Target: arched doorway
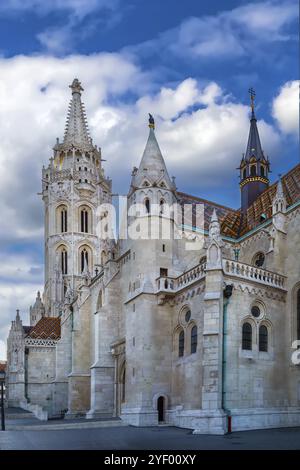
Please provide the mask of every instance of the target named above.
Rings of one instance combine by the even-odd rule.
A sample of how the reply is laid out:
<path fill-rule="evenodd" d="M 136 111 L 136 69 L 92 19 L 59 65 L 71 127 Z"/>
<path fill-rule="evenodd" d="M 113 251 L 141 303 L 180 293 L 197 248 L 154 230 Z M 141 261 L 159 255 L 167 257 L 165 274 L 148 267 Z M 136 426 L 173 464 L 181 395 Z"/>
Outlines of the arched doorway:
<path fill-rule="evenodd" d="M 161 423 L 165 421 L 165 400 L 163 396 L 159 396 L 157 400 L 157 404 L 158 418 L 158 422 Z"/>

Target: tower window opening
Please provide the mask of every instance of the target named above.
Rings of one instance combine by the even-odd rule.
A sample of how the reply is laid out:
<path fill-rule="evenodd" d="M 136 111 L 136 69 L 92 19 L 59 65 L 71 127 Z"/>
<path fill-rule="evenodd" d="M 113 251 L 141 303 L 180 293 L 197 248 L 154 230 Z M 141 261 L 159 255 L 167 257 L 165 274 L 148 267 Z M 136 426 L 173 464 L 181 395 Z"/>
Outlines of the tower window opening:
<path fill-rule="evenodd" d="M 149 215 L 150 211 L 150 201 L 147 197 L 147 199 L 145 199 L 145 205 L 146 213 L 148 213 Z"/>
<path fill-rule="evenodd" d="M 252 176 L 256 176 L 256 165 L 252 165 L 250 169 L 250 175 Z"/>
<path fill-rule="evenodd" d="M 261 166 L 261 176 L 264 177 L 265 175 L 265 170 L 264 166 Z"/>
<path fill-rule="evenodd" d="M 184 355 L 184 332 L 182 329 L 179 334 L 178 341 L 178 356 L 181 357 Z"/>
<path fill-rule="evenodd" d="M 81 252 L 81 272 L 83 272 L 86 266 L 88 269 L 89 265 L 89 260 L 88 251 L 84 248 Z"/>
<path fill-rule="evenodd" d="M 61 231 L 62 233 L 67 232 L 67 209 L 65 208 L 64 207 L 61 211 Z"/>
<path fill-rule="evenodd" d="M 66 275 L 68 272 L 68 255 L 66 249 L 63 249 L 61 252 L 61 271 L 63 275 Z"/>
<path fill-rule="evenodd" d="M 85 208 L 81 210 L 81 215 L 80 213 L 81 221 L 81 232 L 88 233 L 89 229 L 89 217 L 88 210 Z"/>
<path fill-rule="evenodd" d="M 247 178 L 246 177 L 246 167 L 243 171 L 243 179 Z"/>

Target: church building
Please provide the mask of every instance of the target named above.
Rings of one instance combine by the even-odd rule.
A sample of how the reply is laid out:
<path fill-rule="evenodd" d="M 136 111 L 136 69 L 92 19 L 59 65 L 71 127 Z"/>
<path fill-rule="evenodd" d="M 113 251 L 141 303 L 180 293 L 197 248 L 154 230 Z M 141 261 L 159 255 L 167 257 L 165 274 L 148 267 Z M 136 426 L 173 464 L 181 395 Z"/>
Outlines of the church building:
<path fill-rule="evenodd" d="M 141 228 L 158 227 L 156 236 L 126 236 L 120 230 L 117 239 L 111 235 L 108 209 L 113 200 L 112 181 L 105 175 L 101 150 L 90 138 L 84 106 L 81 100 L 83 89 L 77 78 L 70 86 L 72 94 L 63 141 L 57 140 L 48 166 L 42 170 L 42 198 L 44 205 L 45 235 L 45 282 L 43 295 L 39 294 L 30 310 L 30 325 L 23 325 L 19 311 L 12 323 L 7 343 L 7 397 L 9 405 L 31 409 L 42 419 L 61 417 L 65 419 L 81 416 L 86 419 L 118 417 L 133 426 L 155 426 L 161 423 L 191 429 L 196 433 L 224 434 L 229 431 L 277 427 L 300 426 L 300 340 L 300 164 L 271 184 L 269 178 L 271 162 L 262 149 L 252 95 L 249 137 L 239 168 L 241 201 L 238 210 L 182 192 L 170 176 L 155 134 L 155 122 L 150 114 L 148 139 L 139 165 L 133 169 L 126 202 L 128 207 L 123 223 L 137 233 Z M 200 206 L 202 217 L 198 225 L 197 211 Z"/>

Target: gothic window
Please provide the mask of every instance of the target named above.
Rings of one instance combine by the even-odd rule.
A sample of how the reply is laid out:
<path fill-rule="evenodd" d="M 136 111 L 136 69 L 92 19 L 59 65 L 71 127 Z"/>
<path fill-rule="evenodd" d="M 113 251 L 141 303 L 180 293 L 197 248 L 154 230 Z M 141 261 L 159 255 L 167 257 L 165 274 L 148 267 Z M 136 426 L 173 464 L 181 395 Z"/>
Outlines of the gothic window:
<path fill-rule="evenodd" d="M 253 264 L 257 267 L 263 267 L 265 262 L 265 257 L 264 253 L 260 252 L 259 253 L 255 253 L 257 254 L 253 257 Z"/>
<path fill-rule="evenodd" d="M 198 326 L 194 325 L 191 330 L 191 354 L 196 353 L 197 349 L 197 327 Z"/>
<path fill-rule="evenodd" d="M 264 177 L 265 175 L 265 170 L 264 166 L 261 166 L 261 176 Z"/>
<path fill-rule="evenodd" d="M 66 275 L 68 272 L 68 254 L 66 249 L 64 247 L 61 251 L 61 270 L 62 274 Z"/>
<path fill-rule="evenodd" d="M 145 200 L 145 205 L 146 213 L 148 213 L 149 215 L 150 211 L 150 201 L 147 197 Z"/>
<path fill-rule="evenodd" d="M 61 232 L 67 232 L 67 209 L 65 208 L 64 207 L 61 211 Z"/>
<path fill-rule="evenodd" d="M 266 326 L 265 325 L 261 325 L 259 328 L 259 351 L 262 351 L 267 352 L 268 350 L 268 330 Z"/>
<path fill-rule="evenodd" d="M 252 165 L 250 168 L 250 175 L 252 176 L 256 176 L 256 165 Z"/>
<path fill-rule="evenodd" d="M 181 357 L 184 355 L 184 332 L 185 331 L 181 330 L 178 337 L 178 356 Z"/>
<path fill-rule="evenodd" d="M 242 349 L 245 350 L 252 350 L 252 327 L 250 323 L 244 323 L 242 329 Z"/>
<path fill-rule="evenodd" d="M 161 216 L 164 212 L 164 206 L 165 202 L 162 198 L 160 201 L 160 212 L 159 212 Z"/>
<path fill-rule="evenodd" d="M 80 265 L 81 273 L 83 272 L 85 268 L 89 268 L 89 254 L 87 249 L 85 248 L 84 247 L 81 251 L 80 256 Z"/>
<path fill-rule="evenodd" d="M 90 230 L 90 211 L 88 208 L 84 207 L 80 209 L 80 231 L 86 233 L 88 233 Z"/>
<path fill-rule="evenodd" d="M 56 211 L 57 231 L 58 232 L 62 233 L 67 232 L 68 228 L 68 214 L 67 207 L 64 205 L 62 205 L 58 207 Z"/>
<path fill-rule="evenodd" d="M 243 179 L 247 178 L 246 177 L 246 167 L 243 171 Z"/>

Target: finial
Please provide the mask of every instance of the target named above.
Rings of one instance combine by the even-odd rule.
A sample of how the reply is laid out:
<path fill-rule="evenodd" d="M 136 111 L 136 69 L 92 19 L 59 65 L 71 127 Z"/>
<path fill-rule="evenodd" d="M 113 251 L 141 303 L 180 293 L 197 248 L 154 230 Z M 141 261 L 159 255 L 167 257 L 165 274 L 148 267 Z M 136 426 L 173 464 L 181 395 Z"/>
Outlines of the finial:
<path fill-rule="evenodd" d="M 148 112 L 149 116 L 149 128 L 155 129 L 155 122 L 153 116 L 149 113 Z"/>
<path fill-rule="evenodd" d="M 16 312 L 16 320 L 20 320 L 19 309 L 17 309 Z"/>
<path fill-rule="evenodd" d="M 72 94 L 77 93 L 81 94 L 81 90 L 82 91 L 84 90 L 81 85 L 81 82 L 76 78 L 75 78 L 72 83 L 72 84 L 68 86 L 71 88 L 72 92 Z"/>
<path fill-rule="evenodd" d="M 251 87 L 248 91 L 250 95 L 250 104 L 252 112 L 252 117 L 254 117 L 254 113 L 255 105 L 254 103 L 256 94 L 254 89 Z"/>

